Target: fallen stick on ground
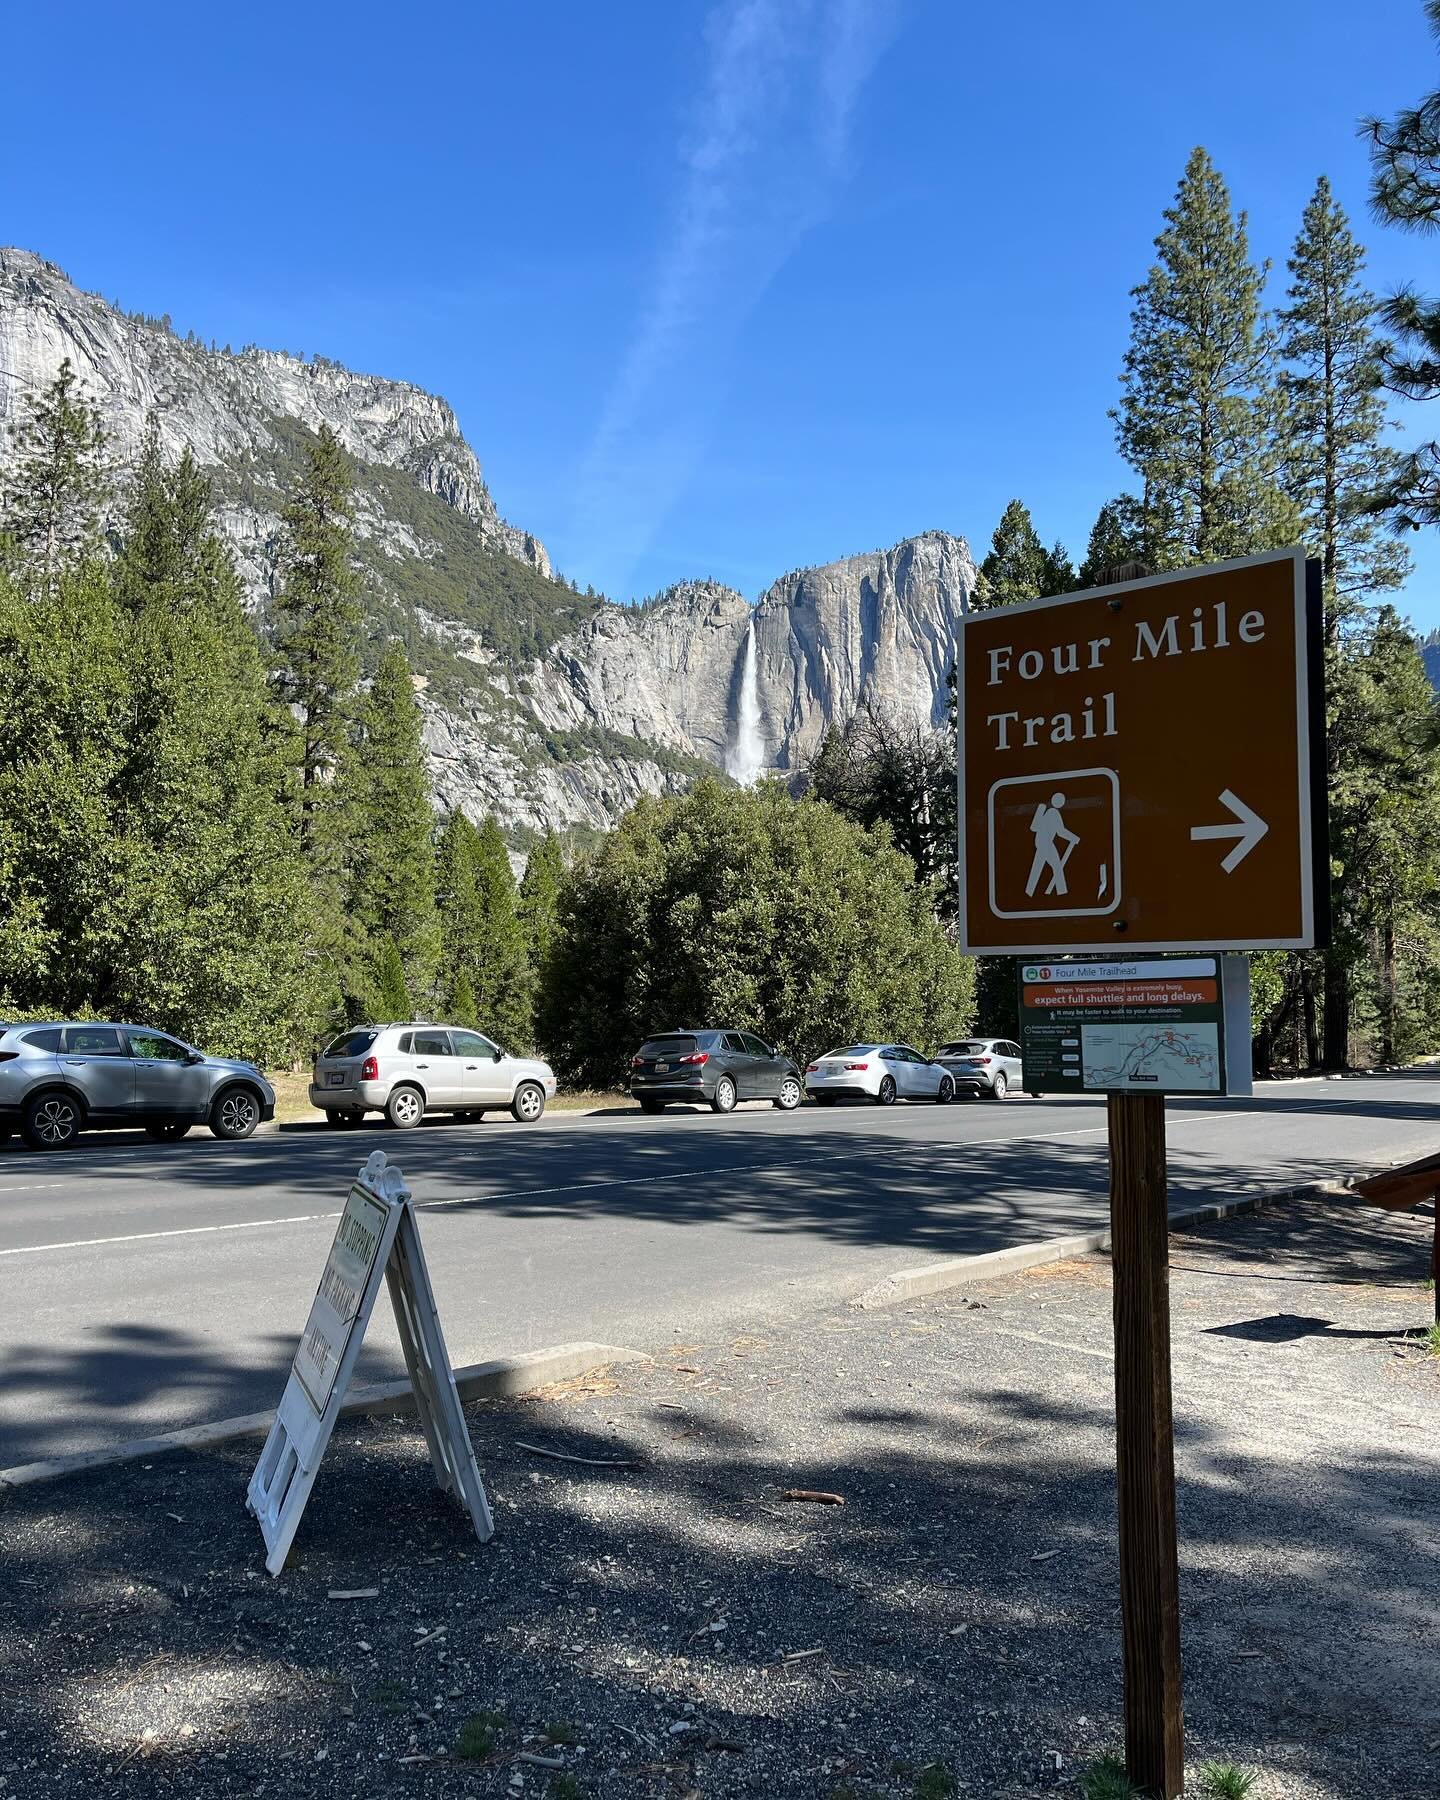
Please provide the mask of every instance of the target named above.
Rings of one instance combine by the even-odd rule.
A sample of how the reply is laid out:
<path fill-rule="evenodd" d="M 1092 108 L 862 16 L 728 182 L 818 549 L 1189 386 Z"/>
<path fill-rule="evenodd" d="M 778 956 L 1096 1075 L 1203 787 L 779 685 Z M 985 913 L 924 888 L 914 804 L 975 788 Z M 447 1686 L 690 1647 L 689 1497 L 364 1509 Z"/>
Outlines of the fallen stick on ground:
<path fill-rule="evenodd" d="M 781 1498 L 788 1501 L 842 1506 L 846 1504 L 844 1496 L 832 1492 L 800 1489 L 794 1489 L 783 1491 Z"/>
<path fill-rule="evenodd" d="M 516 1447 L 523 1449 L 540 1456 L 572 1463 L 605 1468 L 637 1466 L 634 1459 L 597 1459 L 553 1450 L 520 1440 L 516 1440 Z"/>

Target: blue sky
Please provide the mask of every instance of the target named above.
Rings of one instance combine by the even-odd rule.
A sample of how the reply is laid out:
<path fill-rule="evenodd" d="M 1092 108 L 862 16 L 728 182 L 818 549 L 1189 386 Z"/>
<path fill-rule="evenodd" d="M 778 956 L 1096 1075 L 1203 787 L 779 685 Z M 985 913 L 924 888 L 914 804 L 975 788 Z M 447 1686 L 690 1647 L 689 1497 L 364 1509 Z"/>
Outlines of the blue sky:
<path fill-rule="evenodd" d="M 1081 549 L 1098 504 L 1124 483 L 1109 423 L 1131 302 L 1190 146 L 1207 145 L 1279 273 L 1317 175 L 1327 172 L 1370 248 L 1372 284 L 1440 287 L 1436 244 L 1371 224 L 1357 117 L 1411 102 L 1440 78 L 1418 0 L 1212 0 L 1202 9 L 1137 0 L 1037 0 L 1023 9 L 934 0 L 493 0 L 202 7 L 73 3 L 6 10 L 9 82 L 0 116 L 0 237 L 49 255 L 79 283 L 216 340 L 293 348 L 423 384 L 453 402 L 505 515 L 541 536 L 566 574 L 621 597 L 708 575 L 754 595 L 781 573 L 938 526 L 965 534 L 979 555 L 1006 500 L 1024 497 L 1043 535 Z M 1440 549 L 1429 536 L 1402 603 L 1420 625 L 1440 625 Z M 1440 436 L 1440 411 L 1405 428 Z"/>

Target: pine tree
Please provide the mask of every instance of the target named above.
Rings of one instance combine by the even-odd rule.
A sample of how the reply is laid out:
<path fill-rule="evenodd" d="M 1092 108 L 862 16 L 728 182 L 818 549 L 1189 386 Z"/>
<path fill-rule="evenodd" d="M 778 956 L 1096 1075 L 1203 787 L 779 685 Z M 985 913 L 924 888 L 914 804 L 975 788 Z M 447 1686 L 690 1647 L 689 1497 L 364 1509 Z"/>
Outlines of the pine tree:
<path fill-rule="evenodd" d="M 413 1017 L 413 1006 L 406 980 L 402 953 L 393 938 L 385 937 L 380 941 L 373 994 L 373 1015 L 377 1022 L 403 1022 Z"/>
<path fill-rule="evenodd" d="M 130 666 L 107 581 L 98 563 L 91 560 L 34 589 L 23 588 L 0 568 L 0 1008 L 9 1013 L 95 1016 L 93 999 L 114 963 L 128 953 L 113 901 L 129 874 L 112 795 L 125 758 Z"/>
<path fill-rule="evenodd" d="M 518 911 L 527 946 L 532 972 L 537 978 L 552 945 L 556 931 L 560 893 L 565 875 L 565 864 L 559 840 L 554 833 L 547 832 L 531 850 L 519 889 Z"/>
<path fill-rule="evenodd" d="M 1228 189 L 1201 147 L 1192 153 L 1156 245 L 1158 257 L 1145 282 L 1133 290 L 1132 336 L 1122 375 L 1123 401 L 1115 416 L 1118 447 L 1144 483 L 1147 562 L 1158 569 L 1218 560 L 1294 542 L 1297 521 L 1278 485 L 1281 421 L 1272 373 L 1273 337 L 1260 309 L 1266 269 L 1250 259 L 1246 216 L 1233 217 Z"/>
<path fill-rule="evenodd" d="M 1065 547 L 1058 540 L 1044 556 L 1041 577 L 1041 591 L 1043 596 L 1060 595 L 1074 590 L 1077 585 L 1076 570 Z"/>
<path fill-rule="evenodd" d="M 244 614 L 239 583 L 227 548 L 213 528 L 210 485 L 187 454 L 174 470 L 165 467 L 152 429 L 121 526 L 121 545 L 113 569 L 116 614 L 128 664 L 127 746 L 111 787 L 115 826 L 126 854 L 126 877 L 117 883 L 111 906 L 126 945 L 91 996 L 108 1011 L 150 1019 L 213 1046 L 251 1055 L 280 1056 L 300 1048 L 310 1031 L 313 1006 L 308 965 L 309 891 L 292 813 L 285 803 L 288 734 L 268 685 L 260 645 Z"/>
<path fill-rule="evenodd" d="M 1050 570 L 1050 559 L 1036 531 L 1028 508 L 1017 498 L 1008 503 L 994 532 L 990 551 L 982 562 L 972 604 L 978 611 L 1042 597 Z"/>
<path fill-rule="evenodd" d="M 359 927 L 368 942 L 358 964 L 349 971 L 349 985 L 361 1011 L 371 984 L 379 981 L 379 957 L 397 951 L 408 993 L 416 1003 L 427 1003 L 434 990 L 441 941 L 435 894 L 434 818 L 423 754 L 420 714 L 408 661 L 400 644 L 392 641 L 384 650 L 370 690 L 359 710 L 359 736 L 354 765 L 354 805 L 351 891 L 347 915 L 353 927 Z"/>
<path fill-rule="evenodd" d="M 1078 584 L 1083 590 L 1097 585 L 1108 572 L 1132 563 L 1148 564 L 1144 531 L 1139 505 L 1131 495 L 1121 495 L 1102 505 L 1089 535 L 1085 556 L 1078 573 Z"/>
<path fill-rule="evenodd" d="M 1440 228 L 1440 92 L 1437 88 L 1387 122 L 1374 117 L 1365 123 L 1372 142 L 1372 208 L 1380 219 L 1412 231 L 1433 233 Z M 1394 294 L 1380 309 L 1381 322 L 1403 347 L 1386 351 L 1386 381 L 1392 389 L 1415 401 L 1440 396 L 1440 300 L 1407 287 Z M 1372 499 L 1375 510 L 1394 510 L 1398 525 L 1413 528 L 1440 523 L 1440 444 L 1431 441 L 1402 458 L 1391 479 Z M 1426 0 L 1426 15 L 1433 35 L 1440 40 L 1440 0 Z"/>
<path fill-rule="evenodd" d="M 475 1028 L 478 1022 L 473 987 L 468 970 L 461 968 L 445 1017 L 454 1025 Z"/>
<path fill-rule="evenodd" d="M 1287 307 L 1279 313 L 1281 353 L 1289 365 L 1282 378 L 1287 398 L 1287 485 L 1303 519 L 1307 549 L 1322 561 L 1330 642 L 1335 642 L 1344 614 L 1366 595 L 1401 585 L 1409 569 L 1409 555 L 1363 506 L 1377 489 L 1394 484 L 1399 458 L 1380 442 L 1387 422 L 1380 387 L 1384 347 L 1372 329 L 1376 300 L 1360 283 L 1365 257 L 1326 178 L 1321 177 L 1306 210 L 1288 267 L 1292 277 Z"/>
<path fill-rule="evenodd" d="M 530 959 L 519 914 L 517 889 L 504 840 L 495 819 L 488 816 L 475 835 L 472 851 L 477 912 L 482 924 L 466 965 L 471 977 L 480 1027 L 509 1050 L 527 1047 L 532 1041 L 534 991 Z"/>
<path fill-rule="evenodd" d="M 1336 946 L 1354 968 L 1359 1001 L 1374 1017 L 1381 1061 L 1394 1061 L 1431 1042 L 1440 1001 L 1440 935 L 1436 916 L 1440 877 L 1440 710 L 1408 624 L 1386 605 L 1353 626 L 1331 668 L 1331 840 Z"/>
<path fill-rule="evenodd" d="M 338 892 L 349 833 L 351 731 L 360 674 L 358 578 L 352 565 L 353 486 L 346 452 L 326 424 L 309 450 L 300 486 L 282 516 L 281 585 L 273 603 L 275 649 L 279 662 L 277 692 L 296 714 L 300 733 L 299 762 L 301 841 L 319 884 Z"/>
<path fill-rule="evenodd" d="M 14 563 L 27 589 L 53 597 L 64 569 L 98 547 L 101 512 L 109 489 L 103 464 L 104 436 L 96 409 L 83 398 L 72 364 L 66 357 L 49 389 L 30 403 L 12 429 L 11 455 L 0 495 L 0 521 L 5 537 L 5 559 Z"/>
<path fill-rule="evenodd" d="M 445 1015 L 461 1024 L 475 1024 L 475 990 L 470 968 L 485 927 L 476 884 L 478 836 L 469 818 L 456 806 L 447 819 L 439 839 L 436 858 L 436 899 L 440 930 L 440 954 L 437 975 L 438 998 Z M 460 1017 L 461 1005 L 468 1006 L 470 1017 Z"/>

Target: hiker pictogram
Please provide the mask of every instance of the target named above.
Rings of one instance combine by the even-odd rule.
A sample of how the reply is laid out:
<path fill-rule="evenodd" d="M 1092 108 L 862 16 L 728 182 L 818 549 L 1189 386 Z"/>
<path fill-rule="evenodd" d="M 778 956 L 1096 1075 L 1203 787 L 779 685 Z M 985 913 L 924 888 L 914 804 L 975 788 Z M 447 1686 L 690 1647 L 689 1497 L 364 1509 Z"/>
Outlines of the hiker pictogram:
<path fill-rule="evenodd" d="M 990 830 L 990 885 L 993 909 L 997 917 L 1097 916 L 1113 912 L 1120 903 L 1120 812 L 1118 779 L 1113 769 L 1081 768 L 1003 780 L 992 785 L 988 799 Z"/>
<path fill-rule="evenodd" d="M 1065 875 L 1065 867 L 1071 853 L 1080 841 L 1079 836 L 1067 828 L 1062 817 L 1066 799 L 1064 792 L 1055 792 L 1049 800 L 1036 806 L 1030 829 L 1035 839 L 1035 850 L 1026 887 L 1027 896 L 1034 896 L 1041 874 L 1049 872 L 1044 894 L 1066 895 L 1068 891 Z"/>

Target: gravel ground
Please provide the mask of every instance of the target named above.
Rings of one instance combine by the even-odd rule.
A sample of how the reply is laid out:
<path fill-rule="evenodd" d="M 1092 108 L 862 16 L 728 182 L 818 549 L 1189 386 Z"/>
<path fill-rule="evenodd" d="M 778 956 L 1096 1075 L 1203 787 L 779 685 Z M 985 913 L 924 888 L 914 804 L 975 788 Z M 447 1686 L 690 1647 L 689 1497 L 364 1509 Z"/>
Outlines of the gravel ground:
<path fill-rule="evenodd" d="M 830 1309 L 763 1337 L 675 1345 L 669 1356 L 518 1402 L 470 1408 L 470 1426 L 497 1515 L 497 1538 L 479 1547 L 434 1487 L 413 1420 L 342 1421 L 284 1576 L 271 1582 L 242 1499 L 256 1443 L 178 1455 L 17 1492 L 0 1502 L 0 1797 L 134 1794 L 710 1797 L 772 1795 L 821 1800 L 1075 1794 L 1086 1761 L 1121 1744 L 1108 1262 L 1095 1257 L 887 1312 Z M 1440 1587 L 1435 1491 L 1440 1366 L 1422 1343 L 1429 1220 L 1306 1202 L 1174 1239 L 1173 1293 L 1188 1753 L 1258 1768 L 1254 1800 L 1434 1800 L 1440 1716 L 1433 1675 Z M 630 1465 L 603 1469 L 541 1458 L 520 1442 Z M 843 1507 L 785 1501 L 795 1487 L 842 1494 Z"/>

